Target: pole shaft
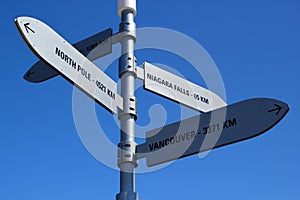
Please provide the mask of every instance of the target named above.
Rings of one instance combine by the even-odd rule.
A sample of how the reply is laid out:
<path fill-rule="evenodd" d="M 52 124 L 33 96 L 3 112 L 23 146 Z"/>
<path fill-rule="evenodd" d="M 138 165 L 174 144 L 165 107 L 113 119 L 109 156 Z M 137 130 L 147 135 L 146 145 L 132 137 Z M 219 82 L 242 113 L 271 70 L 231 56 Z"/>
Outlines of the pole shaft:
<path fill-rule="evenodd" d="M 119 63 L 119 76 L 121 80 L 121 95 L 123 99 L 124 103 L 124 107 L 123 111 L 119 111 L 119 118 L 121 127 L 121 131 L 119 149 L 119 156 L 118 165 L 120 169 L 120 192 L 117 196 L 117 200 L 139 200 L 137 193 L 135 193 L 135 169 L 137 166 L 137 162 L 135 156 L 135 150 L 136 146 L 135 139 L 135 131 L 136 109 L 136 104 L 135 99 L 134 92 L 136 73 L 134 70 L 135 64 L 134 52 L 135 36 L 136 35 L 131 32 L 135 33 L 134 15 L 133 11 L 129 9 L 122 10 L 121 18 L 120 31 L 123 35 L 121 42 L 121 55 Z"/>

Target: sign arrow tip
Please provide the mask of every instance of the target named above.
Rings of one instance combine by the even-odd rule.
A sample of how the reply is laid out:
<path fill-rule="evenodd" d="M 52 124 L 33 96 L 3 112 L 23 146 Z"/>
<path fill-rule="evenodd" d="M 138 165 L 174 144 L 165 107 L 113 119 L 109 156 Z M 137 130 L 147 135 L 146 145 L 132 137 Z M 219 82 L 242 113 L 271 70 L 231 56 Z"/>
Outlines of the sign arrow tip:
<path fill-rule="evenodd" d="M 29 23 L 25 23 L 24 26 L 26 30 L 27 33 L 29 33 L 29 29 L 32 33 L 34 33 L 36 32 L 29 27 L 30 23 L 28 22 Z"/>
<path fill-rule="evenodd" d="M 31 71 L 29 71 L 22 77 L 26 80 L 30 80 L 31 79 L 31 75 L 35 73 Z"/>
<path fill-rule="evenodd" d="M 277 111 L 276 114 L 277 116 L 279 114 L 282 109 L 282 106 L 277 105 L 279 104 L 274 104 L 274 105 L 276 108 L 269 110 L 268 111 L 268 112 L 272 112 Z"/>

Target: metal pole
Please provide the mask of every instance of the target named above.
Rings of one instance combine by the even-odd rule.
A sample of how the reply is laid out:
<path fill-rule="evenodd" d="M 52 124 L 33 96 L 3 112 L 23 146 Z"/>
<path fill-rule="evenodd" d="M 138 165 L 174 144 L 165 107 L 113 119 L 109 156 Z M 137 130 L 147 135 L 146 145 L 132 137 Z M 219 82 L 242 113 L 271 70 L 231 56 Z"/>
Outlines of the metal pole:
<path fill-rule="evenodd" d="M 120 193 L 116 197 L 117 200 L 139 200 L 138 194 L 135 191 L 135 169 L 137 166 L 137 160 L 135 154 L 136 143 L 135 142 L 135 121 L 137 117 L 136 106 L 136 99 L 134 95 L 134 84 L 136 76 L 136 61 L 134 55 L 134 44 L 136 40 L 136 27 L 134 21 L 134 17 L 136 13 L 136 0 L 119 0 L 119 15 L 121 18 L 120 29 L 121 37 L 121 56 L 119 60 L 119 76 L 121 80 L 121 95 L 123 99 L 123 111 L 119 110 L 119 118 L 121 127 L 121 131 L 118 156 L 118 165 L 120 169 Z"/>

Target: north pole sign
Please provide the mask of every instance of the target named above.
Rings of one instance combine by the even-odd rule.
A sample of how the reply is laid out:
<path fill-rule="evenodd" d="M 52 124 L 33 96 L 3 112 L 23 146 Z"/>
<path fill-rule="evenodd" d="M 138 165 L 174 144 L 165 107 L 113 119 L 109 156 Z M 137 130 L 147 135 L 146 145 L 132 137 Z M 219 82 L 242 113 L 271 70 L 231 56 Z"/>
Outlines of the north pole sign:
<path fill-rule="evenodd" d="M 123 100 L 117 93 L 117 86 L 115 82 L 95 65 L 52 29 L 44 23 L 36 19 L 29 17 L 20 17 L 15 20 L 15 22 L 19 31 L 28 45 L 36 55 L 48 65 L 54 69 L 72 83 L 74 84 L 99 103 L 112 113 L 116 113 L 118 106 L 121 110 L 123 107 Z"/>

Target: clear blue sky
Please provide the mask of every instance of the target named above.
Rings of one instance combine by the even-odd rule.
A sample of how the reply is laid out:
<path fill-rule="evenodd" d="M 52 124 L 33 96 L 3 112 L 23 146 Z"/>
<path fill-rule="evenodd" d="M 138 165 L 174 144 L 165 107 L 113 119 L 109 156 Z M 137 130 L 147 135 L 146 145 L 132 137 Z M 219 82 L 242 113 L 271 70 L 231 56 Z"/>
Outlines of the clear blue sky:
<path fill-rule="evenodd" d="M 224 81 L 228 104 L 255 97 L 268 97 L 278 99 L 288 103 L 291 109 L 287 116 L 276 126 L 264 135 L 253 139 L 212 151 L 207 157 L 201 159 L 196 155 L 182 159 L 159 171 L 137 175 L 137 191 L 140 195 L 141 200 L 160 199 L 198 199 L 263 200 L 267 199 L 278 200 L 300 200 L 300 136 L 299 132 L 300 106 L 299 100 L 300 72 L 300 2 L 295 0 L 276 1 L 268 0 L 241 1 L 237 0 L 221 1 L 206 1 L 200 0 L 172 1 L 160 0 L 138 1 L 138 14 L 136 18 L 137 27 L 164 27 L 184 33 L 200 43 L 209 53 L 217 65 Z M 84 200 L 114 199 L 119 190 L 119 172 L 109 168 L 99 162 L 89 153 L 81 142 L 74 124 L 72 112 L 72 86 L 60 76 L 40 84 L 27 83 L 22 77 L 26 70 L 38 60 L 23 41 L 14 24 L 14 18 L 21 16 L 31 16 L 44 21 L 71 43 L 75 42 L 109 27 L 113 28 L 114 32 L 118 32 L 117 0 L 88 1 L 43 1 L 30 0 L 26 1 L 8 1 L 2 6 L 0 14 L 1 52 L 1 104 L 0 109 L 1 117 L 0 146 L 0 199 L 7 200 L 29 199 L 34 200 Z M 148 110 L 152 104 L 161 104 L 169 110 L 167 122 L 174 122 L 179 119 L 177 114 L 172 113 L 173 107 L 178 110 L 178 105 L 141 89 L 137 91 L 140 114 L 137 123 L 141 125 L 149 123 Z M 145 60 L 169 65 L 197 84 L 204 85 L 203 81 L 181 66 L 183 62 L 164 52 L 150 52 L 139 52 L 138 63 L 141 64 Z M 119 132 L 114 119 L 107 111 L 96 105 L 97 115 L 109 138 L 117 145 L 119 138 Z M 113 79 L 118 80 L 116 63 L 109 68 L 108 73 Z M 110 154 L 103 148 L 103 153 Z"/>

